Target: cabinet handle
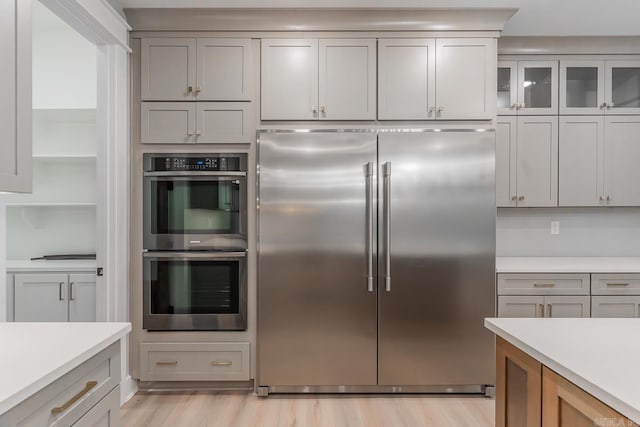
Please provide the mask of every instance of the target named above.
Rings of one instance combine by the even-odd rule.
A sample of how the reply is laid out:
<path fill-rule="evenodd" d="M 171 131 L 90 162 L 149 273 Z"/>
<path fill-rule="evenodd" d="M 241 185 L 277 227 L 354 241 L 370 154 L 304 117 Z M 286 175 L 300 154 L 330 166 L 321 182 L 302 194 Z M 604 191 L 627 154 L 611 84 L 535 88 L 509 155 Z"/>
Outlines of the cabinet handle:
<path fill-rule="evenodd" d="M 539 304 L 539 314 L 540 316 L 538 317 L 545 317 L 544 314 L 544 306 L 543 304 Z"/>
<path fill-rule="evenodd" d="M 70 301 L 75 300 L 74 294 L 73 292 L 74 286 L 74 282 L 70 282 L 69 289 L 69 299 Z"/>
<path fill-rule="evenodd" d="M 608 104 L 607 102 L 607 108 L 610 109 L 616 106 L 615 105 L 613 102 L 609 102 Z"/>
<path fill-rule="evenodd" d="M 534 283 L 534 287 L 541 287 L 545 288 L 554 287 L 555 285 L 555 283 Z"/>
<path fill-rule="evenodd" d="M 605 200 L 604 196 L 600 196 L 599 198 L 600 202 L 604 202 Z"/>
<path fill-rule="evenodd" d="M 191 130 L 188 130 L 187 133 L 188 136 L 193 136 L 194 134 L 195 133 Z"/>
<path fill-rule="evenodd" d="M 519 196 L 518 199 L 518 201 L 524 201 L 525 199 L 525 197 L 523 196 Z"/>
<path fill-rule="evenodd" d="M 548 310 L 547 317 L 551 318 L 552 316 L 552 304 L 547 304 Z"/>
<path fill-rule="evenodd" d="M 80 399 L 98 384 L 97 381 L 88 381 L 83 389 L 61 406 L 52 408 L 51 410 L 51 414 L 59 414 L 65 411 Z"/>
<path fill-rule="evenodd" d="M 517 103 L 515 103 L 511 105 L 510 108 L 511 109 L 518 109 L 519 107 Z"/>
<path fill-rule="evenodd" d="M 606 108 L 608 104 L 605 102 L 604 102 L 600 105 L 600 109 L 604 109 Z"/>
<path fill-rule="evenodd" d="M 516 201 L 517 199 L 517 195 L 516 197 L 515 195 L 511 197 L 511 201 Z"/>
<path fill-rule="evenodd" d="M 187 91 L 187 93 L 191 93 L 193 92 L 193 88 L 192 86 L 188 86 Z"/>
<path fill-rule="evenodd" d="M 64 300 L 63 294 L 63 290 L 64 282 L 59 282 L 59 300 L 62 301 Z"/>
<path fill-rule="evenodd" d="M 157 360 L 156 365 L 161 365 L 159 366 L 166 365 L 171 365 L 173 366 L 178 364 L 179 363 L 175 360 L 171 360 L 173 361 L 158 361 Z"/>
<path fill-rule="evenodd" d="M 313 114 L 316 114 L 318 111 L 316 106 L 311 106 L 311 110 Z"/>
<path fill-rule="evenodd" d="M 631 285 L 628 283 L 607 283 L 606 286 L 609 287 L 626 287 Z"/>
<path fill-rule="evenodd" d="M 201 136 L 202 132 L 201 130 L 196 130 L 195 133 L 196 136 Z"/>
<path fill-rule="evenodd" d="M 445 109 L 442 107 L 438 107 L 437 110 L 438 113 L 443 113 L 441 112 Z"/>
<path fill-rule="evenodd" d="M 321 106 L 320 108 L 320 112 L 323 114 L 327 113 L 326 112 L 325 106 Z"/>
<path fill-rule="evenodd" d="M 211 366 L 231 366 L 232 364 L 232 362 L 227 360 L 223 360 L 219 361 L 213 361 L 211 362 Z"/>
<path fill-rule="evenodd" d="M 195 91 L 196 94 L 199 94 L 202 90 L 201 86 L 196 86 Z"/>
<path fill-rule="evenodd" d="M 610 204 L 609 203 L 611 199 L 611 198 L 610 196 L 606 196 L 606 204 Z"/>
<path fill-rule="evenodd" d="M 527 108 L 526 107 L 525 103 L 521 103 L 520 106 L 521 109 Z"/>
<path fill-rule="evenodd" d="M 430 114 L 435 112 L 436 108 L 434 107 L 429 107 L 428 109 L 428 113 Z"/>

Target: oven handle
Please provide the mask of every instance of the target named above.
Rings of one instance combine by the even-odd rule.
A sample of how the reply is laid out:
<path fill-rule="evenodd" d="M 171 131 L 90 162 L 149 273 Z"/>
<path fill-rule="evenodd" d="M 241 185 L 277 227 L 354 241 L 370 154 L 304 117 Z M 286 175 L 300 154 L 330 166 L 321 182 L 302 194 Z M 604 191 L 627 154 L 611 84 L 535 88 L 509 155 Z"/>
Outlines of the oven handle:
<path fill-rule="evenodd" d="M 248 172 L 232 171 L 181 171 L 161 171 L 159 172 L 144 172 L 144 176 L 154 176 L 165 177 L 176 176 L 180 177 L 184 176 L 195 177 L 201 176 L 238 177 L 246 177 Z"/>
<path fill-rule="evenodd" d="M 156 258 L 163 259 L 167 258 L 200 259 L 217 259 L 240 258 L 246 256 L 246 251 L 228 252 L 174 252 L 163 251 L 159 252 L 144 252 L 142 257 L 149 258 Z"/>

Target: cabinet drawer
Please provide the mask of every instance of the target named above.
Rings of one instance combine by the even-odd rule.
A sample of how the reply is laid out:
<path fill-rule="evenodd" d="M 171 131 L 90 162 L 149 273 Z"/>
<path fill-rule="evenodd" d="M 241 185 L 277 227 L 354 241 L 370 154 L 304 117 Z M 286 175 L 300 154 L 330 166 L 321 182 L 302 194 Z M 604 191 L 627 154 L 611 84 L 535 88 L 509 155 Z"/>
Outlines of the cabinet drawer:
<path fill-rule="evenodd" d="M 589 274 L 498 274 L 498 295 L 589 295 Z"/>
<path fill-rule="evenodd" d="M 591 290 L 593 295 L 640 295 L 640 274 L 593 274 L 591 277 Z"/>
<path fill-rule="evenodd" d="M 72 427 L 120 427 L 120 388 L 118 385 L 106 396 L 77 421 Z"/>
<path fill-rule="evenodd" d="M 250 343 L 141 343 L 140 350 L 141 381 L 161 381 L 166 380 L 191 381 L 206 380 L 210 381 L 221 380 L 246 380 L 250 379 L 249 365 Z"/>
<path fill-rule="evenodd" d="M 93 407 L 120 383 L 120 344 L 117 342 L 24 401 L 0 417 L 0 425 L 25 427 L 29 426 L 52 426 L 59 427 L 72 425 Z"/>

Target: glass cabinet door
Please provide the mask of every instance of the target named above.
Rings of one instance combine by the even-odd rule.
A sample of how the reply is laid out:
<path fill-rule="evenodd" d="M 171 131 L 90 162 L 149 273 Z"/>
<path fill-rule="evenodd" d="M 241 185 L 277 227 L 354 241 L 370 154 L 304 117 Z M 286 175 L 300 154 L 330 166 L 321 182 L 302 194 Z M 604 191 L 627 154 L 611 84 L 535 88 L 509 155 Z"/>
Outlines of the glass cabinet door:
<path fill-rule="evenodd" d="M 560 114 L 603 114 L 606 107 L 604 89 L 604 61 L 561 61 L 560 66 Z"/>
<path fill-rule="evenodd" d="M 640 61 L 606 61 L 606 92 L 605 101 L 607 104 L 607 113 L 614 114 L 636 114 L 640 113 Z"/>
<path fill-rule="evenodd" d="M 517 63 L 514 61 L 498 61 L 497 84 L 497 115 L 517 115 Z"/>
<path fill-rule="evenodd" d="M 518 113 L 527 115 L 546 114 L 558 114 L 558 61 L 518 61 L 518 98 L 519 108 Z"/>

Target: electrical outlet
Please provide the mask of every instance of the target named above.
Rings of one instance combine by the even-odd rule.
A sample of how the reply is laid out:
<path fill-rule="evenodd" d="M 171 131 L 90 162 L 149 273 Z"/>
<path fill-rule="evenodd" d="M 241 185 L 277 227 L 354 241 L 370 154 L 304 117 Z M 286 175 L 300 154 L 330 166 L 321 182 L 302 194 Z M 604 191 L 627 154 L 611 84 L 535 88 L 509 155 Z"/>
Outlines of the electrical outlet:
<path fill-rule="evenodd" d="M 551 221 L 551 233 L 552 235 L 556 235 L 560 234 L 560 222 L 558 221 Z"/>

